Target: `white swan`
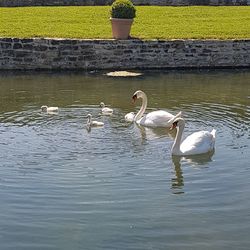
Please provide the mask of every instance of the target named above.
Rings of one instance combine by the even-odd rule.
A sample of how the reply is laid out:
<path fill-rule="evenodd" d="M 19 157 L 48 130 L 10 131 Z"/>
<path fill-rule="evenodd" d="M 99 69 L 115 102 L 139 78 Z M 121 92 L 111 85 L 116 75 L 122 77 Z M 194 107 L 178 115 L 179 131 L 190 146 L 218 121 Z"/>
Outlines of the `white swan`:
<path fill-rule="evenodd" d="M 133 112 L 129 112 L 131 113 L 127 113 L 125 116 L 125 121 L 129 122 L 133 122 L 134 121 L 135 113 Z"/>
<path fill-rule="evenodd" d="M 171 150 L 173 156 L 174 155 L 185 156 L 190 155 L 194 155 L 207 153 L 213 150 L 214 149 L 215 141 L 215 135 L 216 131 L 214 128 L 211 132 L 207 131 L 202 131 L 196 132 L 190 135 L 185 139 L 181 142 L 182 134 L 185 126 L 185 122 L 183 118 L 179 118 L 174 119 L 174 121 L 173 125 L 171 129 L 177 127 L 177 132 L 174 143 Z"/>
<path fill-rule="evenodd" d="M 105 106 L 104 102 L 101 102 L 100 105 L 101 109 L 102 107 L 101 111 L 103 115 L 112 115 L 113 113 L 113 109 L 106 107 Z"/>
<path fill-rule="evenodd" d="M 89 114 L 87 116 L 88 120 L 87 121 L 87 126 L 90 127 L 99 127 L 104 125 L 104 123 L 103 122 L 95 121 L 92 120 L 92 116 L 93 115 Z"/>
<path fill-rule="evenodd" d="M 147 98 L 146 94 L 143 91 L 139 90 L 134 93 L 133 98 L 132 96 L 134 103 L 137 99 L 141 98 L 142 100 L 142 105 L 138 113 L 134 116 L 133 121 L 143 126 L 152 127 L 170 127 L 173 123 L 169 121 L 173 119 L 181 116 L 181 112 L 180 112 L 175 116 L 163 110 L 152 111 L 144 116 L 143 115 L 147 107 Z M 125 120 L 127 116 L 132 117 L 132 116 L 131 112 L 125 116 Z"/>
<path fill-rule="evenodd" d="M 41 105 L 41 110 L 44 112 L 49 112 L 47 113 L 52 112 L 57 112 L 58 111 L 58 107 L 49 107 L 45 105 L 43 105 L 42 107 Z"/>

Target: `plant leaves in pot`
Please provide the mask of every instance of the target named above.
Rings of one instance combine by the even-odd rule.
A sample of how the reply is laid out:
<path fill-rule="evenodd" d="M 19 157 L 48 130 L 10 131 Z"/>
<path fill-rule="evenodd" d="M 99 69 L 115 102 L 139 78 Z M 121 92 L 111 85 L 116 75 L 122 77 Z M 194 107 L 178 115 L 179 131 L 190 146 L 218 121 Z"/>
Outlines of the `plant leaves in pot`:
<path fill-rule="evenodd" d="M 133 21 L 133 19 L 136 15 L 136 11 L 135 7 L 131 1 L 129 0 L 115 0 L 111 6 L 111 19 L 110 17 L 112 28 L 113 38 L 118 39 L 128 39 Z"/>

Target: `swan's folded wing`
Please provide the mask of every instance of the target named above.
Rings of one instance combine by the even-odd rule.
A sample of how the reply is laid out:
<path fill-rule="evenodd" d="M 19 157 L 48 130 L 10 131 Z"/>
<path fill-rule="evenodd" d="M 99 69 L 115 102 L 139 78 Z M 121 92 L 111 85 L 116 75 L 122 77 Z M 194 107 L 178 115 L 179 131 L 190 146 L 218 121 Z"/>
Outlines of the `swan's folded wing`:
<path fill-rule="evenodd" d="M 156 110 L 158 111 L 153 111 L 149 113 L 142 118 L 140 122 L 140 124 L 148 126 L 156 127 L 160 126 L 165 127 L 169 125 L 168 123 L 170 119 L 172 119 L 174 116 L 171 114 L 163 110 Z"/>
<path fill-rule="evenodd" d="M 188 136 L 181 144 L 180 150 L 183 152 L 188 152 L 197 154 L 207 152 L 213 149 L 214 145 L 214 141 L 213 137 L 211 133 L 207 131 L 198 131 L 200 132 L 196 132 Z"/>
<path fill-rule="evenodd" d="M 106 107 L 105 106 L 102 110 L 103 113 L 113 113 L 113 109 Z"/>

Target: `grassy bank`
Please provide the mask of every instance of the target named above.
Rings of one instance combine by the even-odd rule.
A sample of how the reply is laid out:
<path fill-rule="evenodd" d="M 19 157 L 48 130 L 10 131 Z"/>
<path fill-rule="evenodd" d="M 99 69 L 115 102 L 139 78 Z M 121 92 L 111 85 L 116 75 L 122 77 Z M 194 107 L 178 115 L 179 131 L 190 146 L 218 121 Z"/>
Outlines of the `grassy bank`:
<path fill-rule="evenodd" d="M 237 38 L 239 39 L 250 38 L 250 6 L 245 6 L 231 7 L 227 6 L 219 7 L 196 6 L 188 7 L 168 7 L 146 6 L 137 6 L 137 14 L 131 33 L 133 37 L 144 39 L 151 39 L 158 38 L 167 39 L 182 38 L 186 39 L 190 38 L 201 39 L 199 38 L 212 39 L 224 39 Z M 33 37 L 45 37 L 76 38 L 112 38 L 109 17 L 110 6 L 96 6 L 94 7 L 33 7 L 11 8 L 0 8 L 0 37 L 18 37 L 22 38 Z"/>

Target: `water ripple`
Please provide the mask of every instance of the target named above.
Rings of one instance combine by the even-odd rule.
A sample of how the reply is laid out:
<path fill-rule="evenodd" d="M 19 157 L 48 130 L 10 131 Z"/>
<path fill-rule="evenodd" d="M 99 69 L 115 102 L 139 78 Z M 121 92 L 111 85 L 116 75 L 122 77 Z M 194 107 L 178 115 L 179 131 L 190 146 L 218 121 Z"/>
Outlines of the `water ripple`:
<path fill-rule="evenodd" d="M 0 97 L 4 98 L 5 103 L 0 108 L 0 194 L 1 201 L 0 214 L 0 235 L 1 249 L 79 249 L 83 247 L 87 249 L 163 249 L 167 248 L 204 249 L 236 249 L 240 247 L 248 249 L 250 244 L 248 239 L 249 225 L 245 222 L 249 212 L 249 129 L 250 109 L 248 99 L 246 76 L 242 77 L 242 81 L 224 84 L 225 79 L 230 80 L 238 76 L 236 72 L 232 76 L 203 73 L 169 73 L 162 75 L 149 76 L 134 80 L 84 76 L 80 74 L 64 75 L 18 76 L 14 77 L 16 83 L 5 84 L 9 77 L 2 77 Z M 127 112 L 139 110 L 130 103 L 131 94 L 137 89 L 145 89 L 149 97 L 149 106 L 147 112 L 161 108 L 173 113 L 182 110 L 186 123 L 184 137 L 196 131 L 217 129 L 215 151 L 210 154 L 191 157 L 171 157 L 171 149 L 176 132 L 160 128 L 154 129 L 142 127 L 124 122 L 124 116 Z M 104 127 L 86 130 L 86 116 L 89 112 L 94 118 L 104 122 Z M 100 109 L 98 105 L 100 101 L 110 104 L 114 110 L 114 114 L 108 117 L 100 115 Z M 39 108 L 44 102 L 59 106 L 59 112 L 55 114 L 42 113 Z M 11 98 L 14 92 L 18 97 L 14 102 Z"/>

